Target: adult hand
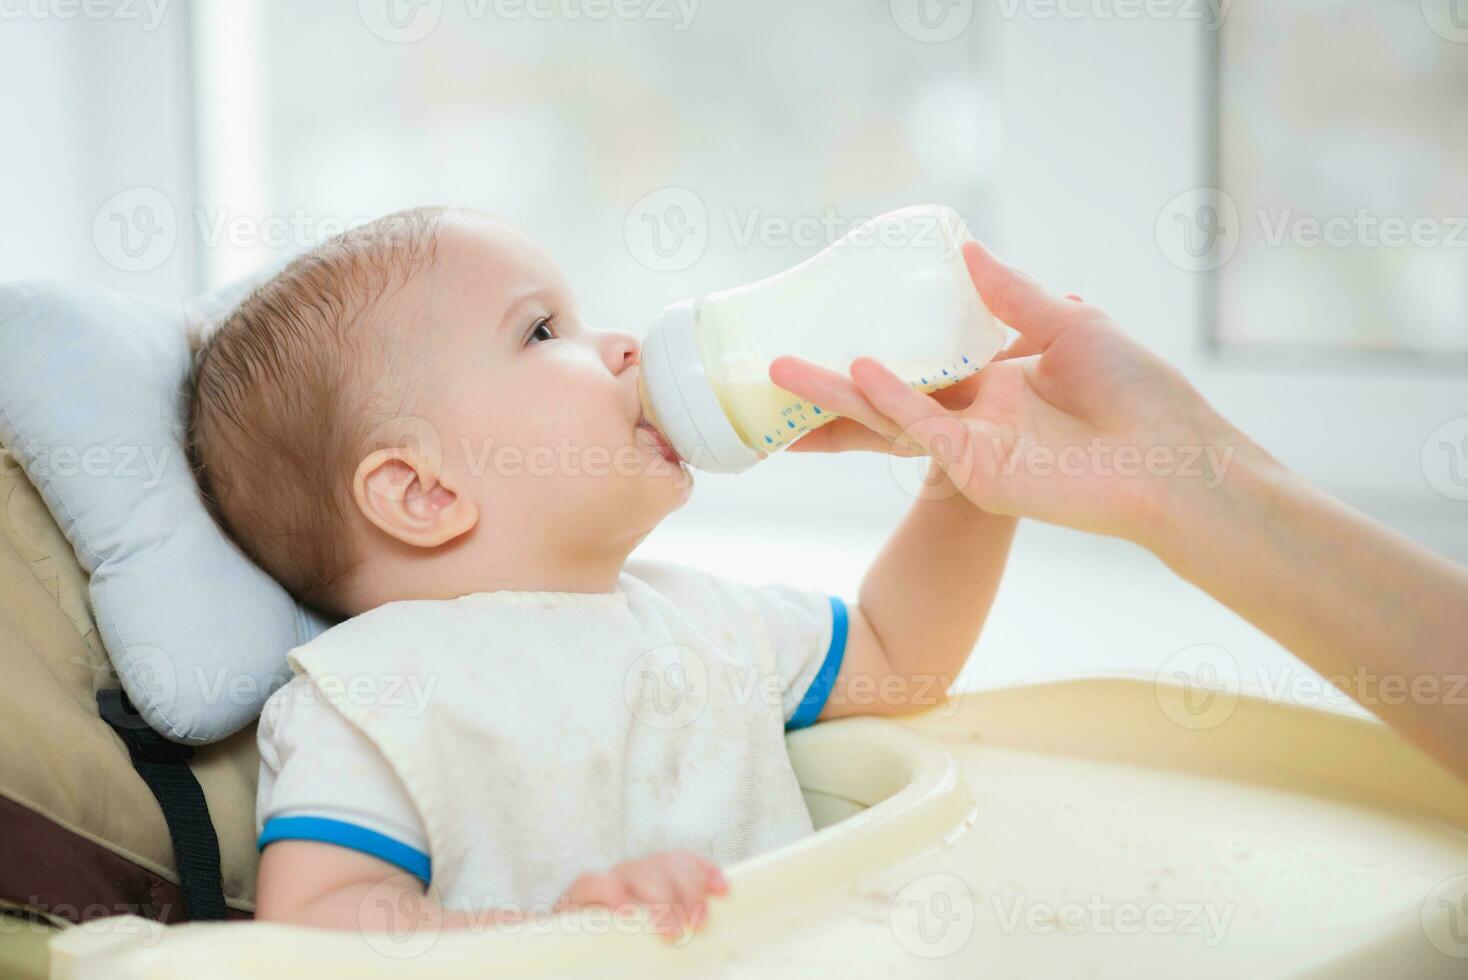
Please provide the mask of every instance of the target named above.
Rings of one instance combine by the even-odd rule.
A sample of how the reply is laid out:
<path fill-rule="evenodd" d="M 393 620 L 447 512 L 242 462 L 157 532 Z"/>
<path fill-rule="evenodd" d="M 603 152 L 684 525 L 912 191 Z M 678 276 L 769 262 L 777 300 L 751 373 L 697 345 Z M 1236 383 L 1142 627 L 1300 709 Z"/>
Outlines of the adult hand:
<path fill-rule="evenodd" d="M 1104 312 L 1073 297 L 1059 298 L 973 241 L 965 245 L 964 257 L 979 293 L 996 317 L 1019 332 L 1019 338 L 973 378 L 929 396 L 918 392 L 882 365 L 865 357 L 852 363 L 850 377 L 789 356 L 772 363 L 769 378 L 780 387 L 842 416 L 794 444 L 789 451 L 826 452 L 860 449 L 930 455 L 971 502 L 989 512 L 1027 517 L 1143 541 L 1175 511 L 1181 498 L 1221 483 L 1236 453 L 1264 454 L 1220 417 L 1176 369 L 1126 336 Z"/>
<path fill-rule="evenodd" d="M 1468 631 L 1468 568 L 1441 557 L 1307 485 L 1223 420 L 1175 369 L 1125 336 L 1105 314 L 1073 297 L 1057 298 L 974 243 L 964 253 L 976 286 L 994 314 L 1021 334 L 1016 343 L 948 398 L 921 395 L 875 361 L 859 359 L 848 377 L 787 357 L 771 365 L 773 383 L 846 417 L 796 442 L 791 451 L 870 449 L 928 452 L 967 498 L 986 511 L 1029 517 L 1133 539 L 1161 557 L 1173 570 L 1250 621 L 1464 779 L 1468 779 L 1468 712 L 1440 696 L 1386 700 L 1376 686 L 1387 681 L 1433 692 L 1447 691 L 1463 669 L 1462 638 Z"/>

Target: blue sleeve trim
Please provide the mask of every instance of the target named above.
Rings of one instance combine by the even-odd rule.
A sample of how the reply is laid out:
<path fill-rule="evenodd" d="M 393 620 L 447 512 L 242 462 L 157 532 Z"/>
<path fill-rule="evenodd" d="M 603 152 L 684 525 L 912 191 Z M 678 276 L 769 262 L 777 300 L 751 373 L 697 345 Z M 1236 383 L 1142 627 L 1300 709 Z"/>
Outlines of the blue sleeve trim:
<path fill-rule="evenodd" d="M 848 629 L 848 612 L 844 601 L 835 596 L 828 596 L 832 614 L 831 640 L 822 665 L 815 675 L 808 689 L 790 720 L 786 723 L 785 730 L 790 731 L 807 727 L 816 721 L 828 699 L 844 658 Z"/>
<path fill-rule="evenodd" d="M 324 842 L 352 849 L 386 861 L 417 877 L 427 885 L 431 879 L 431 863 L 429 855 L 395 839 L 361 826 L 336 819 L 312 816 L 273 817 L 265 823 L 257 843 L 258 850 L 275 841 L 291 839 Z"/>

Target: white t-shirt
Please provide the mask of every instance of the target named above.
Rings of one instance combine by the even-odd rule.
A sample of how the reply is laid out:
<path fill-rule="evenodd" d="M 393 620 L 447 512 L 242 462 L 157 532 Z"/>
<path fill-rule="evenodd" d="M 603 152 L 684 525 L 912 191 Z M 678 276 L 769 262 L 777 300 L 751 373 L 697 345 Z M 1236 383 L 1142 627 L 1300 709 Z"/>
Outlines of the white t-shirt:
<path fill-rule="evenodd" d="M 751 587 L 662 562 L 629 562 L 611 594 L 490 591 L 449 600 L 392 602 L 338 625 L 288 655 L 296 676 L 266 702 L 257 733 L 262 763 L 257 804 L 259 847 L 283 838 L 323 841 L 370 853 L 429 883 L 446 909 L 551 904 L 578 875 L 669 848 L 686 847 L 724 866 L 808 835 L 813 829 L 784 746 L 784 731 L 814 722 L 830 690 L 844 653 L 847 610 L 838 598 L 783 586 Z"/>

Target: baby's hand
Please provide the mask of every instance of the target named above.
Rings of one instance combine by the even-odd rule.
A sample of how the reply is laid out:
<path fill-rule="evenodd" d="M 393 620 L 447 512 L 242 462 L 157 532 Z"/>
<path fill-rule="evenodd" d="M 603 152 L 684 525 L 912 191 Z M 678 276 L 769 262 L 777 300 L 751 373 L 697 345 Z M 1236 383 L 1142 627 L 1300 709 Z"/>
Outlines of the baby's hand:
<path fill-rule="evenodd" d="M 685 850 L 674 850 L 622 863 L 603 873 L 585 874 L 576 880 L 557 903 L 558 910 L 598 904 L 614 909 L 637 905 L 645 908 L 655 929 L 671 942 L 696 931 L 707 918 L 706 894 L 725 895 L 728 889 L 727 881 L 714 863 Z"/>

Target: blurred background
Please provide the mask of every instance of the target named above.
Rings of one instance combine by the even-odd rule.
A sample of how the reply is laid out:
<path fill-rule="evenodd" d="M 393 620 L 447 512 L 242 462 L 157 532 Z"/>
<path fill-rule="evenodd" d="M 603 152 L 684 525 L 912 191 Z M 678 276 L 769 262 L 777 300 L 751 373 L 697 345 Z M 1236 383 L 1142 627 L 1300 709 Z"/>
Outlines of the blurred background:
<path fill-rule="evenodd" d="M 865 218 L 909 203 L 947 203 L 962 212 L 974 233 L 1056 289 L 1083 294 L 1176 364 L 1238 425 L 1311 479 L 1437 550 L 1468 560 L 1468 5 L 1468 0 L 824 0 L 87 0 L 8 0 L 0 4 L 0 117 L 11 148 L 0 165 L 0 275 L 90 278 L 129 291 L 178 300 L 265 268 L 353 224 L 402 207 L 435 202 L 487 209 L 527 228 L 561 261 L 592 323 L 640 331 L 667 303 L 775 273 L 813 254 Z M 1213 644 L 1230 652 L 1245 688 L 1298 699 L 1305 670 L 1264 637 L 1128 544 L 1026 524 L 992 618 L 962 683 L 980 687 L 1075 673 L 1156 671 L 1181 651 Z M 780 579 L 855 596 L 863 570 L 910 502 L 917 469 L 876 456 L 776 458 L 737 478 L 700 475 L 693 502 L 652 535 L 642 550 L 755 581 Z"/>

